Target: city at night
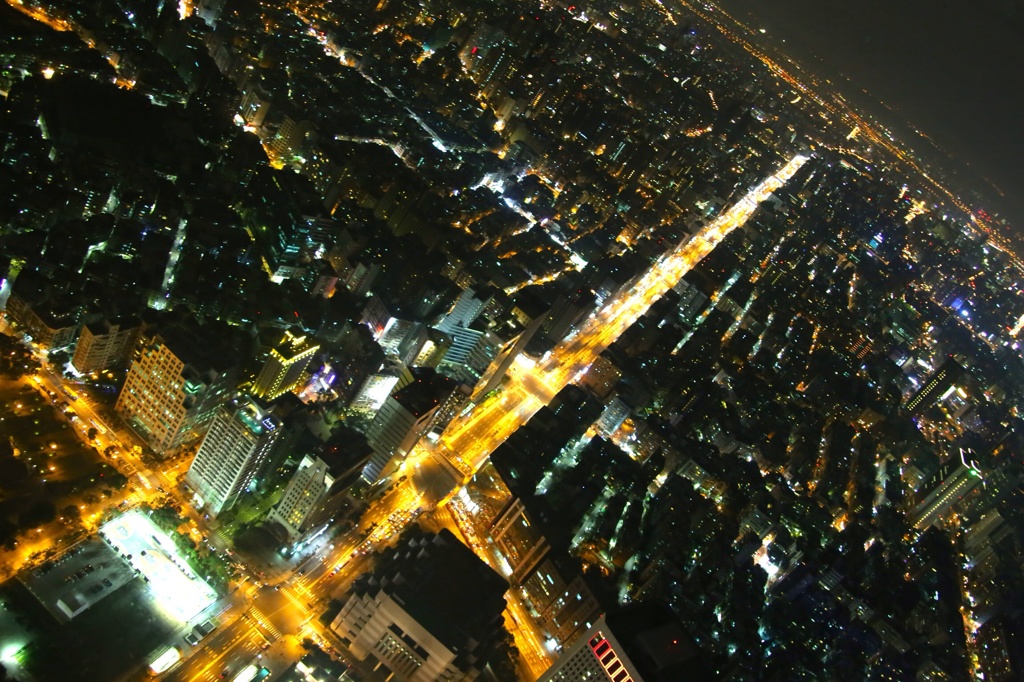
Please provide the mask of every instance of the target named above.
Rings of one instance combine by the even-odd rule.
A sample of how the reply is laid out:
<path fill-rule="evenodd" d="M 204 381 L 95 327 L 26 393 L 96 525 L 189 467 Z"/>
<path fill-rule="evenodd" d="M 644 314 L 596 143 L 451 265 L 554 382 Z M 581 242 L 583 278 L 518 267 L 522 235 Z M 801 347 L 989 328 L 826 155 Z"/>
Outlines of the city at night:
<path fill-rule="evenodd" d="M 1024 130 L 1019 123 L 1024 11 L 1014 1 L 646 0 L 3 0 L 0 20 L 0 680 L 54 682 L 1024 682 Z"/>

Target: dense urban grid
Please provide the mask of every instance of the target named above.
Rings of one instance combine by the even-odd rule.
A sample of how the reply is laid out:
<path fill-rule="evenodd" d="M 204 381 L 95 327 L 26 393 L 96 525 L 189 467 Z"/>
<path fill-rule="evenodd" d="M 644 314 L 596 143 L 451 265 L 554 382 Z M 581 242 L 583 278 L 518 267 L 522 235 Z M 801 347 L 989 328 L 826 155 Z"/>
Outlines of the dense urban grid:
<path fill-rule="evenodd" d="M 1024 680 L 1024 458 L 1022 454 L 1024 272 L 1007 225 L 968 205 L 895 136 L 709 1 L 484 2 L 471 0 L 9 0 L 0 6 L 0 543 L 0 679 L 35 680 L 502 680 L 843 680 Z"/>

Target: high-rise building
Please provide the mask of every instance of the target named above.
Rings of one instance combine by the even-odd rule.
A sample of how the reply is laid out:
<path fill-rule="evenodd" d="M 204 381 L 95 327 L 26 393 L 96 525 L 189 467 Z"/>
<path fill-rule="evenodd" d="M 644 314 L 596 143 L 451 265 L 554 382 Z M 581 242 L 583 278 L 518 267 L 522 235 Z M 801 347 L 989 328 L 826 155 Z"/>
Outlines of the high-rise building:
<path fill-rule="evenodd" d="M 100 370 L 124 367 L 128 362 L 141 334 L 141 327 L 138 321 L 133 319 L 105 319 L 100 321 L 83 325 L 71 364 L 80 373 L 87 373 Z"/>
<path fill-rule="evenodd" d="M 942 398 L 944 392 L 950 389 L 963 377 L 964 368 L 953 359 L 949 359 L 935 372 L 918 392 L 908 400 L 904 407 L 907 412 L 913 414 L 922 412 L 930 407 Z"/>
<path fill-rule="evenodd" d="M 475 680 L 494 658 L 504 655 L 499 646 L 505 635 L 502 620 L 506 583 L 446 529 L 439 534 L 414 537 L 383 553 L 377 561 L 374 571 L 361 577 L 352 587 L 352 593 L 331 625 L 332 629 L 350 642 L 350 651 L 361 661 L 373 656 L 390 671 L 398 682 L 432 682 L 436 680 Z"/>
<path fill-rule="evenodd" d="M 378 339 L 378 343 L 387 356 L 394 357 L 407 366 L 411 364 L 426 344 L 428 339 L 427 328 L 422 323 L 391 318 L 385 326 L 383 331 Z"/>
<path fill-rule="evenodd" d="M 176 324 L 144 337 L 140 354 L 133 363 L 114 408 L 135 431 L 141 435 L 158 454 L 164 454 L 199 436 L 217 409 L 236 387 L 236 368 L 229 351 L 207 330 L 193 322 Z"/>
<path fill-rule="evenodd" d="M 267 358 L 254 383 L 251 392 L 254 396 L 269 401 L 295 388 L 319 347 L 305 336 L 294 330 L 286 330 L 269 350 Z"/>
<path fill-rule="evenodd" d="M 367 377 L 349 404 L 349 410 L 370 418 L 376 415 L 389 395 L 403 388 L 415 379 L 409 369 L 399 363 L 390 362 L 377 373 Z"/>
<path fill-rule="evenodd" d="M 544 323 L 544 331 L 555 341 L 560 341 L 567 336 L 584 319 L 595 310 L 595 296 L 588 290 L 581 290 L 572 295 L 564 294 L 559 296 L 552 306 L 549 317 Z"/>
<path fill-rule="evenodd" d="M 452 333 L 452 344 L 438 366 L 438 371 L 466 383 L 474 385 L 497 355 L 502 346 L 502 340 L 490 331 L 482 331 L 470 328 L 455 328 Z"/>
<path fill-rule="evenodd" d="M 632 410 L 631 406 L 619 397 L 615 397 L 607 403 L 601 415 L 596 422 L 595 426 L 598 434 L 605 438 L 609 438 L 620 428 L 623 423 L 629 416 Z"/>
<path fill-rule="evenodd" d="M 256 128 L 262 126 L 271 106 L 271 101 L 269 95 L 265 94 L 259 86 L 251 82 L 247 82 L 243 87 L 242 99 L 240 105 L 240 117 L 246 124 Z"/>
<path fill-rule="evenodd" d="M 185 481 L 193 490 L 197 507 L 214 516 L 234 505 L 240 494 L 246 491 L 269 456 L 282 431 L 282 422 L 252 399 L 236 399 L 218 410 L 186 475 Z"/>
<path fill-rule="evenodd" d="M 600 616 L 603 611 L 599 599 L 585 576 L 567 555 L 548 555 L 526 578 L 520 588 L 532 611 L 537 612 L 536 623 L 543 633 L 546 640 L 561 647 L 571 646 Z"/>
<path fill-rule="evenodd" d="M 195 12 L 210 28 L 215 28 L 224 6 L 224 0 L 199 0 L 195 6 Z"/>
<path fill-rule="evenodd" d="M 251 233 L 264 269 L 274 282 L 306 275 L 308 262 L 321 245 L 314 240 L 321 231 L 303 215 L 304 197 L 306 191 L 305 180 L 297 176 L 262 169 L 254 175 L 251 184 L 253 200 L 239 205 L 239 214 L 247 230 Z"/>
<path fill-rule="evenodd" d="M 457 391 L 458 383 L 427 368 L 417 368 L 411 371 L 415 380 L 407 386 L 387 397 L 366 432 L 367 440 L 374 452 L 362 473 L 364 481 L 375 483 L 393 472 L 419 439 L 429 430 L 442 407 L 461 396 Z"/>
<path fill-rule="evenodd" d="M 715 680 L 696 645 L 667 605 L 656 603 L 636 603 L 602 616 L 548 669 L 539 682 L 678 682 Z"/>
<path fill-rule="evenodd" d="M 962 500 L 965 495 L 982 483 L 982 473 L 970 452 L 961 450 L 959 461 L 952 460 L 942 467 L 936 476 L 939 480 L 937 484 L 926 487 L 928 491 L 912 511 L 910 516 L 911 524 L 918 530 L 924 530 L 933 524 L 956 504 Z"/>
<path fill-rule="evenodd" d="M 306 139 L 312 128 L 311 122 L 305 121 L 295 121 L 290 116 L 285 116 L 279 127 L 277 132 L 271 140 L 269 148 L 274 157 L 283 161 L 302 154 Z"/>
<path fill-rule="evenodd" d="M 420 213 L 417 209 L 425 194 L 424 190 L 417 185 L 397 180 L 391 183 L 384 191 L 374 210 L 375 217 L 386 222 L 388 226 L 397 237 L 416 231 L 420 223 Z"/>
<path fill-rule="evenodd" d="M 370 296 L 367 301 L 361 313 L 360 324 L 365 324 L 370 330 L 375 340 L 379 339 L 383 333 L 390 320 L 393 319 L 381 299 L 376 296 Z"/>
<path fill-rule="evenodd" d="M 325 520 L 325 504 L 330 496 L 336 480 L 337 473 L 328 461 L 315 455 L 305 455 L 287 486 L 281 499 L 271 511 L 268 518 L 279 523 L 286 529 L 291 543 L 299 541 L 305 534 Z"/>
<path fill-rule="evenodd" d="M 478 296 L 476 290 L 467 287 L 459 296 L 448 311 L 442 315 L 436 323 L 435 328 L 446 333 L 450 333 L 459 327 L 467 327 L 475 320 L 491 297 L 487 292 Z"/>
<path fill-rule="evenodd" d="M 444 333 L 436 329 L 427 329 L 427 340 L 420 349 L 417 355 L 411 360 L 410 366 L 436 368 L 447 352 L 451 344 L 451 337 Z"/>

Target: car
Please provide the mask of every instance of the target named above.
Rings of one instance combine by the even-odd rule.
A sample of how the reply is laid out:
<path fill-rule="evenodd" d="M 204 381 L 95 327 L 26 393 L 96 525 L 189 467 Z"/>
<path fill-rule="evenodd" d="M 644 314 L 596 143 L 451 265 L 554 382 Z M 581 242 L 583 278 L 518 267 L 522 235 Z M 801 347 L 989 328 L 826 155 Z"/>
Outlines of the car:
<path fill-rule="evenodd" d="M 112 584 L 110 580 L 105 578 L 104 578 L 102 582 L 107 587 L 112 587 Z"/>
<path fill-rule="evenodd" d="M 190 633 L 190 634 L 185 635 L 184 639 L 190 646 L 194 647 L 199 644 L 199 639 L 195 635 Z"/>

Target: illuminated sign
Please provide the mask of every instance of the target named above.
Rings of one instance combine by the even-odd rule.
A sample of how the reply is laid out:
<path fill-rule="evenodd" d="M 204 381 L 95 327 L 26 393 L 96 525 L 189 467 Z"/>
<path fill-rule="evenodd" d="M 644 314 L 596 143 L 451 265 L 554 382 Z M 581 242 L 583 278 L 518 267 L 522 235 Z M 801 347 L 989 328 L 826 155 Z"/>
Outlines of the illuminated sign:
<path fill-rule="evenodd" d="M 618 682 L 634 682 L 625 670 L 624 666 L 608 639 L 599 631 L 588 642 L 595 657 L 599 662 L 609 678 Z"/>

